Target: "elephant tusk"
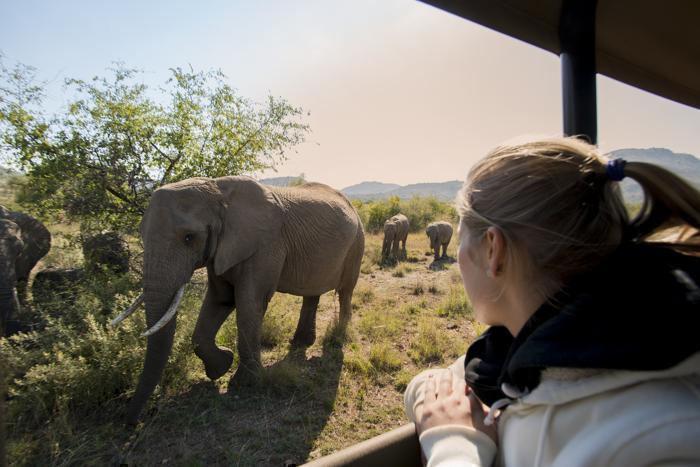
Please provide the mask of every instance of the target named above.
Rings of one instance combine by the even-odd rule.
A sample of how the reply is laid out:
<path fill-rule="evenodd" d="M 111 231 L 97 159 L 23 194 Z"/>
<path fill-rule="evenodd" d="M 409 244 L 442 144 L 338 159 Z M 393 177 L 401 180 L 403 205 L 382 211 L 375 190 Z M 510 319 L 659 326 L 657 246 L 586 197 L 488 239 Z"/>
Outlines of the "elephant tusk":
<path fill-rule="evenodd" d="M 110 326 L 115 326 L 126 318 L 133 313 L 144 300 L 144 294 L 142 293 L 134 302 L 130 307 L 110 322 Z"/>
<path fill-rule="evenodd" d="M 21 311 L 21 305 L 16 288 L 13 288 L 13 300 L 15 304 L 17 312 L 18 313 L 22 312 Z"/>
<path fill-rule="evenodd" d="M 177 311 L 178 306 L 184 294 L 185 284 L 183 284 L 177 292 L 168 310 L 158 322 L 152 327 L 143 333 L 142 332 L 141 337 L 147 337 L 157 332 L 163 327 L 173 318 Z"/>

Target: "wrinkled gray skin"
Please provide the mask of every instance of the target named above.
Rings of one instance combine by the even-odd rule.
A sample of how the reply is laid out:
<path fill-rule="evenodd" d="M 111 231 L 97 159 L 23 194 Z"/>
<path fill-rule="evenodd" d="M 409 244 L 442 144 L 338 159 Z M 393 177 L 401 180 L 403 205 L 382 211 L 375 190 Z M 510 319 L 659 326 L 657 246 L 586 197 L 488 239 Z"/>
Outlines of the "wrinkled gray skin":
<path fill-rule="evenodd" d="M 385 221 L 384 228 L 384 236 L 382 248 L 382 259 L 387 259 L 390 254 L 397 260 L 406 258 L 406 241 L 409 229 L 409 222 L 407 217 L 402 214 L 397 214 Z M 399 255 L 399 243 L 402 242 L 401 251 Z"/>
<path fill-rule="evenodd" d="M 430 241 L 430 246 L 434 253 L 434 259 L 437 260 L 447 257 L 446 251 L 451 239 L 453 232 L 452 226 L 449 222 L 441 221 L 435 222 L 428 225 L 426 229 L 426 234 Z M 440 256 L 440 248 L 442 245 L 442 256 Z"/>
<path fill-rule="evenodd" d="M 346 325 L 351 315 L 351 298 L 358 276 L 364 248 L 364 232 L 357 212 L 343 195 L 328 186 L 312 183 L 292 188 L 267 187 L 248 177 L 224 177 L 216 179 L 194 178 L 164 186 L 154 192 L 140 226 L 144 247 L 144 287 L 147 327 L 151 327 L 162 317 L 180 286 L 187 283 L 196 269 L 207 267 L 208 286 L 192 338 L 195 352 L 203 362 L 209 379 L 217 379 L 227 372 L 234 360 L 231 350 L 215 345 L 215 335 L 235 307 L 238 332 L 239 367 L 231 381 L 233 387 L 256 380 L 261 367 L 260 346 L 262 320 L 269 301 L 276 291 L 305 297 L 292 344 L 306 346 L 315 342 L 315 316 L 320 294 L 335 289 L 339 295 L 341 324 Z M 176 323 L 176 315 L 165 327 L 148 337 L 144 367 L 138 385 L 127 412 L 127 423 L 134 424 L 159 380 L 171 350 Z"/>
<path fill-rule="evenodd" d="M 8 210 L 4 206 L 0 206 L 0 327 L 3 335 L 12 330 L 10 324 L 13 318 L 17 316 L 21 306 L 26 304 L 26 291 L 28 278 L 31 270 L 41 258 L 47 254 L 50 248 L 51 240 L 50 233 L 43 224 L 33 217 L 23 213 Z"/>

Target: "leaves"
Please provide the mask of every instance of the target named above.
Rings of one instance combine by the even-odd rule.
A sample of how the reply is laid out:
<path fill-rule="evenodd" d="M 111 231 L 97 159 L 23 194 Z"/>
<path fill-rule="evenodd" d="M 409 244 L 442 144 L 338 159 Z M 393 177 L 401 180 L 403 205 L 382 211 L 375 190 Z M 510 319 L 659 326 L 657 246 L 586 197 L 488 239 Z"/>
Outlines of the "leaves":
<path fill-rule="evenodd" d="M 286 158 L 286 152 L 303 141 L 310 127 L 301 120 L 303 110 L 278 97 L 269 96 L 264 103 L 255 103 L 239 95 L 227 82 L 221 70 L 200 72 L 172 67 L 171 76 L 161 88 L 153 89 L 140 82 L 141 72 L 118 63 L 104 76 L 90 80 L 68 79 L 65 86 L 76 95 L 61 113 L 48 119 L 42 112 L 43 85 L 36 82 L 34 69 L 20 65 L 12 69 L 5 68 L 0 58 L 0 136 L 3 157 L 19 166 L 26 172 L 27 181 L 17 199 L 45 215 L 64 213 L 72 220 L 79 221 L 83 229 L 88 231 L 105 229 L 133 233 L 153 191 L 164 184 L 192 177 L 216 177 L 251 173 L 275 166 Z"/>

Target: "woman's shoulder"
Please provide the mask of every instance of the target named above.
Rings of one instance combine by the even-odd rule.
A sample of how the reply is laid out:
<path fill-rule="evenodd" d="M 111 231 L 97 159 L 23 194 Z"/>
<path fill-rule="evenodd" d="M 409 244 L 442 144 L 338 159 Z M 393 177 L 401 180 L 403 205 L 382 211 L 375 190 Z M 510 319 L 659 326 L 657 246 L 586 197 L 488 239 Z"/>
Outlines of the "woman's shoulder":
<path fill-rule="evenodd" d="M 696 408 L 700 411 L 700 352 L 697 352 L 672 367 L 663 370 L 641 371 L 591 368 L 562 368 L 554 367 L 543 370 L 541 383 L 529 394 L 521 400 L 528 405 L 557 405 L 566 404 L 577 400 L 620 393 L 625 393 L 625 397 L 630 397 L 628 391 L 636 393 L 654 393 L 670 386 L 678 388 L 677 396 L 684 394 L 695 402 Z"/>
<path fill-rule="evenodd" d="M 541 384 L 532 392 L 507 408 L 499 423 L 501 430 L 505 459 L 532 458 L 542 456 L 543 464 L 575 466 L 592 465 L 646 465 L 668 461 L 678 454 L 678 458 L 700 462 L 700 386 L 699 353 L 671 369 L 657 373 L 590 369 L 550 369 L 544 372 Z M 527 433 L 544 433 L 544 445 L 535 447 L 538 441 Z"/>

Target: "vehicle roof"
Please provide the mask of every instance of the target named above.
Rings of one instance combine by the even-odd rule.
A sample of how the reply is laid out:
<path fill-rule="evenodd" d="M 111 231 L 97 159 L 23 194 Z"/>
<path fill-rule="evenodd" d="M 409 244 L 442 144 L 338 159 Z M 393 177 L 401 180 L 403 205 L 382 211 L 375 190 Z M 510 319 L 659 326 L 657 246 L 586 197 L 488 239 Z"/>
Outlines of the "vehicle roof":
<path fill-rule="evenodd" d="M 630 85 L 689 106 L 700 108 L 700 0 L 598 0 L 596 12 L 596 72 Z M 560 53 L 559 30 L 559 21 L 562 4 L 567 0 L 419 0 L 436 7 L 556 54 Z"/>

